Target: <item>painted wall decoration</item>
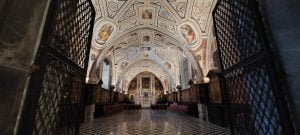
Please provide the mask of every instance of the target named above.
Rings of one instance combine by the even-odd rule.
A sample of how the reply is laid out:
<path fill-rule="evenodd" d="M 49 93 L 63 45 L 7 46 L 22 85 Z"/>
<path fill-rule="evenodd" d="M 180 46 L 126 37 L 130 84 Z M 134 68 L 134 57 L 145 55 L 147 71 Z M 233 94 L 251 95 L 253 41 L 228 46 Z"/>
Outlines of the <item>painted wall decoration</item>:
<path fill-rule="evenodd" d="M 185 24 L 180 27 L 180 31 L 183 37 L 185 38 L 186 42 L 191 43 L 192 43 L 196 40 L 196 36 L 194 31 L 190 25 L 186 24 Z"/>
<path fill-rule="evenodd" d="M 175 10 L 177 11 L 178 15 L 182 18 L 184 18 L 186 13 L 187 5 L 188 5 L 187 2 L 189 0 L 168 0 L 168 1 L 174 9 Z"/>
<path fill-rule="evenodd" d="M 150 40 L 150 36 L 143 36 L 142 41 L 143 42 L 149 42 Z"/>
<path fill-rule="evenodd" d="M 184 11 L 186 6 L 184 2 L 179 2 L 181 3 L 178 3 L 176 7 L 177 11 L 182 12 Z"/>
<path fill-rule="evenodd" d="M 127 68 L 126 67 L 128 64 L 128 62 L 122 62 L 120 66 L 121 69 Z"/>
<path fill-rule="evenodd" d="M 209 18 L 211 14 L 213 8 L 212 7 L 213 4 L 215 0 L 195 0 L 192 7 L 192 11 L 191 18 L 198 22 L 199 25 L 202 33 L 208 32 L 207 25 L 208 27 Z"/>
<path fill-rule="evenodd" d="M 106 23 L 108 24 L 104 24 L 100 29 L 98 35 L 96 39 L 97 43 L 101 44 L 105 44 L 108 39 L 109 39 L 111 35 L 114 30 L 114 27 L 110 24 Z"/>
<path fill-rule="evenodd" d="M 150 87 L 150 78 L 148 77 L 143 77 L 142 80 L 142 89 L 149 89 Z"/>
<path fill-rule="evenodd" d="M 144 9 L 142 12 L 142 19 L 152 19 L 153 9 Z"/>
<path fill-rule="evenodd" d="M 161 8 L 158 15 L 161 17 L 162 17 L 171 21 L 175 21 L 176 20 L 172 17 L 171 13 L 168 13 L 170 12 L 163 7 L 161 7 Z"/>
<path fill-rule="evenodd" d="M 102 13 L 101 4 L 100 2 L 102 2 L 98 0 L 94 0 L 92 1 L 95 9 L 96 14 L 96 18 L 102 17 Z"/>
<path fill-rule="evenodd" d="M 159 79 L 155 77 L 155 90 L 163 90 L 163 86 L 159 80 Z"/>
<path fill-rule="evenodd" d="M 200 54 L 201 52 L 200 56 L 201 56 L 200 64 L 205 75 L 207 72 L 206 59 L 206 55 L 207 43 L 207 39 L 203 39 L 202 42 L 201 46 L 200 47 Z"/>
<path fill-rule="evenodd" d="M 125 3 L 127 1 L 122 0 L 124 1 L 120 0 L 107 0 L 107 12 L 109 17 L 113 18 L 115 16 Z"/>
<path fill-rule="evenodd" d="M 169 62 L 165 62 L 164 65 L 166 68 L 170 70 L 172 66 L 171 65 Z"/>
<path fill-rule="evenodd" d="M 126 12 L 121 16 L 123 17 L 119 17 L 121 18 L 117 21 L 120 22 L 121 22 L 130 18 L 131 17 L 135 16 L 136 14 L 136 12 L 133 4 L 132 6 L 131 4 L 130 8 L 128 8 Z"/>
<path fill-rule="evenodd" d="M 134 78 L 130 83 L 128 89 L 129 90 L 136 90 L 137 88 L 137 78 Z"/>

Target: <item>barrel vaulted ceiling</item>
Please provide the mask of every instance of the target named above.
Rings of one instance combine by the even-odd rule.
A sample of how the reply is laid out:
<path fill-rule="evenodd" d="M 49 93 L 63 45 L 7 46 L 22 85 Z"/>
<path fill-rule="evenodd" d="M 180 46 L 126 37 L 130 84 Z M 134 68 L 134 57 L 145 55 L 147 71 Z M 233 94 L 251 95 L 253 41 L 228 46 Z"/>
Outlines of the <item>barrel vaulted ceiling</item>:
<path fill-rule="evenodd" d="M 177 85 L 181 85 L 185 86 L 181 80 L 192 80 L 197 83 L 201 83 L 208 69 L 206 54 L 207 46 L 210 42 L 209 36 L 212 30 L 211 13 L 216 0 L 92 0 L 96 11 L 96 16 L 89 62 L 87 77 L 87 82 L 95 83 L 101 80 L 102 63 L 105 58 L 110 58 L 112 65 L 112 75 L 111 84 L 116 85 L 120 80 L 129 82 L 138 74 L 145 71 L 151 72 L 161 79 L 161 81 L 168 80 L 168 84 L 171 88 Z"/>

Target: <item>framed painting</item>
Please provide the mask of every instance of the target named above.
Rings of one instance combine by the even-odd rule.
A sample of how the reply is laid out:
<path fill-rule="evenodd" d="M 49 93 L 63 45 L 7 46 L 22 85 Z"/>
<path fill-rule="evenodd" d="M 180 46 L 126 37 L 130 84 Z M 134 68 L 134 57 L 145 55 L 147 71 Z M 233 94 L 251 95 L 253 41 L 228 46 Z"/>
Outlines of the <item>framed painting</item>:
<path fill-rule="evenodd" d="M 149 77 L 142 77 L 142 89 L 150 89 L 150 82 L 151 84 L 150 79 Z"/>

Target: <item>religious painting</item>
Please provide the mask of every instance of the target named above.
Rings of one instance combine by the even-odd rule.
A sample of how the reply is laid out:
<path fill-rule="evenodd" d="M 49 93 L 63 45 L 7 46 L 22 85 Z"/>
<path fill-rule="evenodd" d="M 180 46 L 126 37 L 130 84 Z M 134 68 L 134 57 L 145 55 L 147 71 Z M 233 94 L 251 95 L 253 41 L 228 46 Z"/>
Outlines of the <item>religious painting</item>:
<path fill-rule="evenodd" d="M 159 80 L 159 79 L 155 77 L 155 90 L 163 90 L 163 88 L 162 84 Z"/>
<path fill-rule="evenodd" d="M 150 87 L 150 78 L 148 77 L 143 77 L 142 80 L 142 89 L 149 89 Z"/>
<path fill-rule="evenodd" d="M 128 89 L 129 90 L 136 90 L 137 88 L 137 78 L 134 78 L 130 83 Z"/>
<path fill-rule="evenodd" d="M 153 10 L 151 9 L 144 9 L 142 12 L 142 19 L 152 19 Z"/>
<path fill-rule="evenodd" d="M 190 25 L 186 24 L 185 24 L 180 27 L 180 31 L 183 37 L 185 38 L 186 42 L 191 43 L 192 43 L 196 40 L 196 36 L 194 31 Z"/>
<path fill-rule="evenodd" d="M 114 27 L 110 24 L 104 24 L 100 29 L 97 37 L 96 40 L 98 43 L 103 44 L 108 40 L 114 30 Z"/>

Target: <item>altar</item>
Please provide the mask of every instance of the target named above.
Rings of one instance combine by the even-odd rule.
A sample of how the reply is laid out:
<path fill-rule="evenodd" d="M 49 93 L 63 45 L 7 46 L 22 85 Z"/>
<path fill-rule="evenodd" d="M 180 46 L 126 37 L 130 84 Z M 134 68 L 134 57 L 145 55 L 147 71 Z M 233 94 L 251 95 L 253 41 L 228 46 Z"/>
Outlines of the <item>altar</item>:
<path fill-rule="evenodd" d="M 144 91 L 140 91 L 142 92 L 138 95 L 140 96 L 136 96 L 135 103 L 139 104 L 139 106 L 140 104 L 142 108 L 150 108 L 151 104 L 156 104 L 157 98 L 150 93 L 152 92 Z"/>

